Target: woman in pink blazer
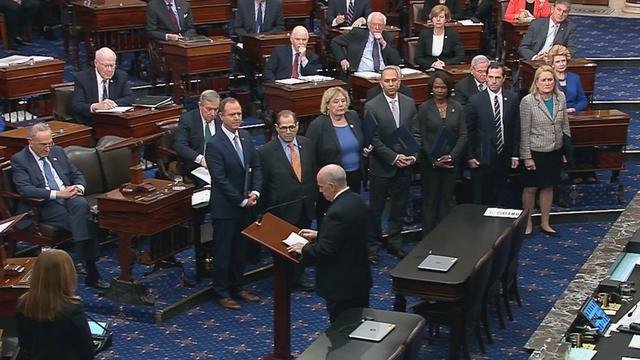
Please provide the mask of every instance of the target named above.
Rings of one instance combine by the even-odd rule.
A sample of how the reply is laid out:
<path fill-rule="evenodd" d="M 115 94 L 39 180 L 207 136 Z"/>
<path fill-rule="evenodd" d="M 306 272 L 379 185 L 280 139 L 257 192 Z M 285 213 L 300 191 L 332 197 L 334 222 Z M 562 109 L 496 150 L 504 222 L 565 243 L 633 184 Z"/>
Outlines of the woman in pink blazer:
<path fill-rule="evenodd" d="M 504 17 L 505 20 L 512 21 L 524 20 L 534 18 L 541 18 L 550 16 L 550 7 L 549 0 L 510 0 L 507 7 Z"/>

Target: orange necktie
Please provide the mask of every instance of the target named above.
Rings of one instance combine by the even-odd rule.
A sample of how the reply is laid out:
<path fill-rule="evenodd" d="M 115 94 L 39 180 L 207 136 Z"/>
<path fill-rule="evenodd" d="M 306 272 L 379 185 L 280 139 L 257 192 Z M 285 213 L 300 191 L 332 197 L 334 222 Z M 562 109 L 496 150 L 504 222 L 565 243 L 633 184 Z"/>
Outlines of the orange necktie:
<path fill-rule="evenodd" d="M 290 149 L 291 153 L 291 162 L 293 169 L 294 172 L 299 182 L 301 182 L 301 165 L 300 161 L 299 154 L 293 142 L 290 142 L 288 145 Z"/>

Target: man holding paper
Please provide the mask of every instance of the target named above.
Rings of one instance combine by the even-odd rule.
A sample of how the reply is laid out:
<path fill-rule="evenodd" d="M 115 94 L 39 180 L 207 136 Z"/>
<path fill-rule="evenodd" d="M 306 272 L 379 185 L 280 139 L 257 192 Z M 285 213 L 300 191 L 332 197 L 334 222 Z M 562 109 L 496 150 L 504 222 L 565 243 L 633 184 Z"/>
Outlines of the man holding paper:
<path fill-rule="evenodd" d="M 72 102 L 73 114 L 74 120 L 89 126 L 93 126 L 93 121 L 91 118 L 91 114 L 99 110 L 107 110 L 115 108 L 117 106 L 129 106 L 135 101 L 135 97 L 127 81 L 127 77 L 126 73 L 120 70 L 116 70 L 116 54 L 110 48 L 104 47 L 96 51 L 94 63 L 96 69 L 89 69 L 79 72 L 74 75 L 74 92 Z"/>
<path fill-rule="evenodd" d="M 302 262 L 316 263 L 316 292 L 325 299 L 332 324 L 340 314 L 348 309 L 358 307 L 369 307 L 369 294 L 372 283 L 371 273 L 367 257 L 367 244 L 369 217 L 369 209 L 360 196 L 350 190 L 347 184 L 345 171 L 339 165 L 331 164 L 320 169 L 316 178 L 320 192 L 331 203 L 324 217 L 319 231 L 304 229 L 299 234 L 310 242 L 305 245 L 299 243 L 289 246 L 288 251 L 302 254 Z"/>
<path fill-rule="evenodd" d="M 401 82 L 401 72 L 397 66 L 387 66 L 381 74 L 380 84 L 383 92 L 371 100 L 365 103 L 364 120 L 363 126 L 365 134 L 371 134 L 371 138 L 365 140 L 365 144 L 372 146 L 369 165 L 370 195 L 370 204 L 373 215 L 372 222 L 373 226 L 368 243 L 369 257 L 370 263 L 375 264 L 379 261 L 377 253 L 382 241 L 381 220 L 387 197 L 390 196 L 390 209 L 388 223 L 388 252 L 399 258 L 404 258 L 405 254 L 402 249 L 402 226 L 406 212 L 406 208 L 413 164 L 415 164 L 418 149 L 418 145 L 411 133 L 412 121 L 416 113 L 415 103 L 413 99 L 397 91 Z M 410 146 L 406 149 L 403 145 Z"/>
<path fill-rule="evenodd" d="M 290 44 L 282 45 L 275 47 L 265 65 L 263 75 L 263 82 L 272 82 L 276 80 L 292 78 L 296 78 L 307 75 L 315 75 L 322 67 L 317 54 L 308 51 L 307 46 L 309 35 L 307 29 L 303 26 L 296 26 L 292 31 L 290 37 Z"/>

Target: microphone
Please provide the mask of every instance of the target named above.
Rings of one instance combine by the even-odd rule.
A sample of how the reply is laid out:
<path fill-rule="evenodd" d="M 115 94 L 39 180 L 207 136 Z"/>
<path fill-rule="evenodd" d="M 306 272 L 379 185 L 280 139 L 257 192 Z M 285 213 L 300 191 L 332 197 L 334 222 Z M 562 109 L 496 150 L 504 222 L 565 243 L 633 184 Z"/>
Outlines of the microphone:
<path fill-rule="evenodd" d="M 259 227 L 262 223 L 262 219 L 264 215 L 266 213 L 275 209 L 290 205 L 303 201 L 309 197 L 307 195 L 303 195 L 303 196 L 297 199 L 292 200 L 285 202 L 273 205 L 263 210 L 258 216 L 256 223 Z"/>

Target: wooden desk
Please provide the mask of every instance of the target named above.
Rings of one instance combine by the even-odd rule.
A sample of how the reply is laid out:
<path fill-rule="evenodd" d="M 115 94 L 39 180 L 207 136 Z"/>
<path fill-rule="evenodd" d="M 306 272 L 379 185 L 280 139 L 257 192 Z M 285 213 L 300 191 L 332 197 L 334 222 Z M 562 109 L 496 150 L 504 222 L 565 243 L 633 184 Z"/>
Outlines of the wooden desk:
<path fill-rule="evenodd" d="M 461 311 L 459 307 L 463 302 L 467 290 L 468 280 L 477 261 L 490 250 L 493 244 L 503 233 L 511 231 L 518 219 L 486 217 L 482 215 L 488 206 L 472 204 L 457 205 L 446 218 L 430 233 L 391 271 L 392 287 L 396 295 L 394 310 L 399 311 L 406 311 L 406 304 L 405 295 L 416 296 L 451 303 L 452 312 Z M 454 266 L 447 272 L 426 271 L 418 269 L 418 265 L 423 261 L 430 252 L 439 255 L 455 256 L 459 259 Z M 467 329 L 459 328 L 459 323 L 454 321 L 452 325 L 449 354 L 451 359 L 458 359 L 461 341 Z"/>
<path fill-rule="evenodd" d="M 97 113 L 91 114 L 95 124 L 94 126 L 96 139 L 108 135 L 114 135 L 122 137 L 141 137 L 157 133 L 161 131 L 156 124 L 158 122 L 171 119 L 179 118 L 182 113 L 183 107 L 180 105 L 173 105 L 154 110 L 145 108 L 136 108 L 132 111 L 121 113 Z"/>
<path fill-rule="evenodd" d="M 91 127 L 80 124 L 58 121 L 53 120 L 48 122 L 52 130 L 53 139 L 56 145 L 64 147 L 71 145 L 75 145 L 91 147 Z M 7 159 L 28 145 L 28 135 L 31 127 L 24 127 L 7 131 L 0 133 L 0 145 L 5 146 L 4 155 Z"/>
<path fill-rule="evenodd" d="M 16 300 L 29 289 L 29 285 L 26 281 L 22 281 L 32 269 L 35 262 L 36 257 L 26 257 L 22 258 L 7 258 L 5 264 L 16 264 L 24 266 L 25 270 L 20 275 L 11 277 L 7 276 L 2 270 L 0 278 L 0 318 L 13 318 L 16 314 Z"/>
<path fill-rule="evenodd" d="M 131 272 L 134 262 L 141 259 L 132 247 L 137 236 L 150 236 L 161 232 L 192 218 L 191 203 L 191 197 L 193 193 L 193 186 L 187 185 L 187 190 L 177 191 L 172 189 L 172 182 L 158 179 L 144 179 L 156 187 L 154 192 L 137 195 L 124 196 L 118 189 L 106 193 L 97 197 L 99 227 L 114 231 L 118 237 L 118 250 L 117 255 L 120 268 L 120 274 L 117 281 L 115 281 L 108 295 L 118 300 L 134 302 L 144 295 L 144 290 L 141 285 L 134 284 L 134 279 Z M 133 298 L 120 297 L 131 288 L 135 288 L 136 293 Z M 149 259 L 148 262 L 152 263 L 163 259 L 164 257 L 154 259 Z M 186 243 L 190 244 L 191 240 L 187 239 Z M 173 254 L 169 253 L 165 257 Z"/>
<path fill-rule="evenodd" d="M 232 17 L 232 5 L 230 0 L 188 0 L 192 11 L 193 23 L 195 25 L 199 25 L 219 23 L 227 23 Z"/>
<path fill-rule="evenodd" d="M 315 1 L 311 0 L 283 0 L 282 4 L 283 8 L 283 15 L 285 19 L 308 18 L 310 17 Z"/>
<path fill-rule="evenodd" d="M 430 96 L 428 90 L 429 76 L 425 73 L 405 75 L 402 78 L 402 84 L 406 85 L 411 89 L 416 105 L 420 104 L 427 100 Z M 351 83 L 352 95 L 355 101 L 366 98 L 367 91 L 374 86 L 379 86 L 379 80 L 375 79 L 367 79 L 356 76 L 351 76 Z"/>
<path fill-rule="evenodd" d="M 385 31 L 390 32 L 393 36 L 393 46 L 396 50 L 400 51 L 400 41 L 401 29 L 395 26 L 389 25 L 385 25 Z M 329 43 L 333 38 L 351 31 L 350 29 L 342 29 L 344 28 L 328 28 L 327 35 L 328 39 L 327 40 Z M 367 27 L 361 27 L 366 28 Z"/>
<path fill-rule="evenodd" d="M 207 73 L 222 72 L 228 75 L 231 70 L 232 51 L 233 43 L 230 39 L 222 36 L 211 37 L 212 43 L 201 42 L 195 43 L 187 43 L 179 41 L 171 41 L 161 42 L 162 49 L 167 67 L 171 69 L 174 85 L 173 84 L 174 94 L 177 102 L 180 103 L 182 99 L 182 95 L 187 92 L 181 81 L 182 77 L 186 75 L 188 77 L 194 75 Z"/>
<path fill-rule="evenodd" d="M 96 49 L 107 46 L 117 53 L 141 51 L 146 51 L 147 43 L 145 29 L 145 22 L 146 2 L 138 0 L 73 0 L 72 2 L 76 25 L 80 26 L 86 30 L 84 39 L 85 43 L 86 53 L 89 59 L 93 58 Z"/>
<path fill-rule="evenodd" d="M 49 94 L 51 85 L 63 82 L 63 67 L 66 62 L 56 59 L 36 62 L 32 65 L 17 65 L 4 68 L 0 68 L 0 98 L 11 100 L 29 96 Z"/>
<path fill-rule="evenodd" d="M 518 50 L 522 39 L 528 30 L 530 22 L 514 22 L 503 20 L 502 23 L 502 29 L 503 49 L 502 58 L 505 62 L 505 64 L 510 64 L 520 58 Z"/>
<path fill-rule="evenodd" d="M 295 112 L 298 117 L 320 115 L 320 105 L 322 96 L 329 87 L 339 86 L 346 89 L 347 83 L 336 79 L 327 81 L 315 83 L 306 83 L 294 85 L 281 85 L 273 83 L 267 83 L 263 84 L 265 92 L 265 106 L 270 109 L 275 113 L 287 109 Z"/>
<path fill-rule="evenodd" d="M 470 69 L 470 64 L 453 64 L 451 65 L 446 65 L 443 70 L 450 76 L 455 83 L 465 78 L 471 74 Z M 510 79 L 511 75 L 511 69 L 506 69 L 506 80 Z"/>
<path fill-rule="evenodd" d="M 465 52 L 477 52 L 481 50 L 482 37 L 483 31 L 483 24 L 463 25 L 457 22 L 451 22 L 446 24 L 447 27 L 457 30 L 461 38 Z M 414 25 L 415 36 L 419 36 L 421 31 L 429 27 L 433 27 L 432 22 L 422 21 L 416 21 L 412 24 Z"/>
<path fill-rule="evenodd" d="M 273 32 L 269 33 L 259 33 L 247 34 L 243 36 L 243 48 L 252 63 L 264 66 L 266 60 L 271 54 L 274 47 L 282 45 L 290 44 L 290 32 Z M 316 49 L 316 34 L 310 33 L 307 45 L 307 49 Z"/>
<path fill-rule="evenodd" d="M 597 64 L 584 58 L 574 58 L 569 62 L 567 70 L 575 73 L 580 76 L 582 87 L 588 98 L 593 94 L 595 86 L 595 75 L 597 67 Z M 521 92 L 523 95 L 527 93 L 533 81 L 535 72 L 540 65 L 544 64 L 544 61 L 540 60 L 523 60 L 521 63 L 520 77 L 521 81 Z"/>

